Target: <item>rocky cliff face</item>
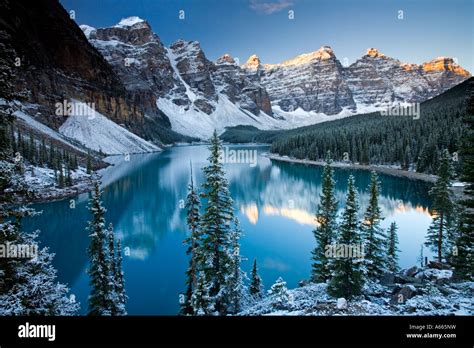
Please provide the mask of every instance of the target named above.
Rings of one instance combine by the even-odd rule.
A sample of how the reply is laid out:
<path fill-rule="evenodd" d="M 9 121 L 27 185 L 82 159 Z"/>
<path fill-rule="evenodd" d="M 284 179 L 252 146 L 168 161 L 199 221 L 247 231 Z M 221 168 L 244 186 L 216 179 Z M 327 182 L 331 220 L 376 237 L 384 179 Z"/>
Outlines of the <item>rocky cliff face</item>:
<path fill-rule="evenodd" d="M 160 39 L 152 30 L 147 22 L 137 17 L 130 17 L 123 20 L 113 27 L 97 29 L 84 25 L 80 27 L 87 36 L 89 40 L 112 66 L 129 90 L 145 90 L 151 92 L 159 99 L 166 99 L 181 108 L 183 112 L 194 110 L 209 115 L 216 111 L 221 93 L 239 108 L 257 115 L 262 111 L 272 116 L 270 100 L 264 87 L 260 85 L 258 81 L 248 76 L 234 61 L 231 56 L 223 56 L 214 63 L 208 60 L 198 42 L 179 40 L 167 48 L 161 43 Z M 129 63 L 126 67 L 125 62 Z"/>
<path fill-rule="evenodd" d="M 299 56 L 293 59 L 280 64 L 264 66 L 264 73 L 261 78 L 262 84 L 266 87 L 272 101 L 284 111 L 293 111 L 300 108 L 306 111 L 311 111 L 328 114 L 337 114 L 345 108 L 355 112 L 355 105 L 351 92 L 343 75 L 343 68 L 330 47 L 324 46 L 317 51 Z M 257 64 L 257 72 L 259 71 Z"/>
<path fill-rule="evenodd" d="M 384 106 L 399 102 L 421 102 L 433 97 L 460 83 L 470 76 L 468 72 L 458 65 L 451 58 L 438 58 L 430 62 L 420 65 L 403 63 L 395 59 L 386 56 L 374 48 L 370 48 L 364 56 L 348 67 L 342 67 L 330 47 L 324 46 L 317 51 L 299 56 L 283 63 L 271 65 L 262 65 L 259 59 L 254 54 L 242 67 L 248 74 L 260 76 L 262 84 L 267 90 L 273 105 L 284 111 L 292 111 L 300 108 L 305 111 L 313 111 L 331 115 L 340 113 L 343 109 L 362 112 L 368 107 L 375 108 Z"/>
<path fill-rule="evenodd" d="M 10 66 L 17 73 L 13 83 L 17 90 L 28 91 L 27 102 L 39 104 L 37 119 L 55 129 L 59 128 L 66 118 L 55 114 L 55 104 L 67 100 L 75 99 L 89 103 L 94 103 L 97 111 L 108 116 L 118 124 L 122 124 L 139 135 L 149 139 L 160 140 L 154 130 L 158 128 L 170 126 L 169 121 L 165 115 L 158 110 L 155 103 L 148 101 L 154 96 L 143 94 L 134 90 L 127 90 L 119 77 L 99 52 L 90 45 L 80 28 L 70 19 L 69 15 L 57 1 L 40 0 L 31 2 L 5 0 L 1 3 L 2 19 L 0 23 L 0 30 L 3 34 L 2 44 L 13 50 L 20 61 L 19 67 L 12 61 Z"/>

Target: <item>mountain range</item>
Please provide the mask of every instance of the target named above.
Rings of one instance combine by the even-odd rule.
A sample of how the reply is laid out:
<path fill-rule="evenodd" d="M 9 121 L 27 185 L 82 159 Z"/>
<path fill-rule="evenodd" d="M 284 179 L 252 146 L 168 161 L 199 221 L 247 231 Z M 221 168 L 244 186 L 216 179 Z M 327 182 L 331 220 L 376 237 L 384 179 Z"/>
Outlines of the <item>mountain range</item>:
<path fill-rule="evenodd" d="M 314 52 L 303 54 L 280 64 L 263 64 L 257 55 L 253 55 L 243 64 L 227 53 L 213 61 L 209 60 L 198 42 L 179 40 L 166 47 L 147 21 L 136 17 L 125 18 L 115 25 L 107 28 L 95 28 L 85 25 L 78 27 L 58 1 L 38 0 L 26 6 L 20 2 L 5 0 L 0 5 L 4 18 L 0 25 L 1 62 L 12 72 L 11 84 L 21 100 L 21 112 L 64 137 L 71 138 L 87 148 L 88 140 L 108 132 L 97 132 L 97 121 L 93 126 L 84 118 L 77 118 L 72 122 L 66 117 L 58 117 L 54 112 L 54 105 L 65 100 L 93 103 L 97 112 L 117 124 L 111 135 L 123 129 L 124 138 L 133 139 L 126 132 L 130 132 L 157 145 L 208 137 L 215 128 L 219 133 L 231 126 L 248 125 L 263 129 L 289 129 L 369 111 L 379 110 L 395 103 L 421 102 L 440 94 L 472 76 L 451 58 L 440 57 L 421 65 L 404 63 L 386 56 L 373 48 L 368 49 L 366 54 L 349 66 L 343 66 L 329 46 L 324 46 Z M 70 129 L 69 124 L 74 124 L 74 129 L 82 131 L 80 136 Z M 150 147 L 142 143 L 138 149 Z M 100 145 L 95 148 L 107 153 Z M 21 64 L 14 64 L 19 57 Z"/>

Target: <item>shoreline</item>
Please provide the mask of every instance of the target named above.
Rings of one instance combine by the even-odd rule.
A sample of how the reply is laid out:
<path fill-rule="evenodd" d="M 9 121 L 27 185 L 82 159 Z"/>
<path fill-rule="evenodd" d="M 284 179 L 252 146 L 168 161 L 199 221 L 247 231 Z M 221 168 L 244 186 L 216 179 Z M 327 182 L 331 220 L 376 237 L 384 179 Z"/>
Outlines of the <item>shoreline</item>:
<path fill-rule="evenodd" d="M 346 169 L 351 170 L 349 169 L 361 170 L 374 171 L 385 174 L 398 177 L 403 177 L 407 178 L 411 180 L 418 180 L 433 183 L 437 180 L 437 175 L 408 171 L 404 170 L 385 166 L 381 165 L 365 165 L 350 163 L 333 162 L 331 166 L 335 168 Z M 322 166 L 326 165 L 324 161 L 317 161 L 302 159 L 298 159 L 285 156 L 282 156 L 270 153 L 266 153 L 262 155 L 272 160 L 282 161 L 285 162 L 302 164 L 307 165 Z"/>

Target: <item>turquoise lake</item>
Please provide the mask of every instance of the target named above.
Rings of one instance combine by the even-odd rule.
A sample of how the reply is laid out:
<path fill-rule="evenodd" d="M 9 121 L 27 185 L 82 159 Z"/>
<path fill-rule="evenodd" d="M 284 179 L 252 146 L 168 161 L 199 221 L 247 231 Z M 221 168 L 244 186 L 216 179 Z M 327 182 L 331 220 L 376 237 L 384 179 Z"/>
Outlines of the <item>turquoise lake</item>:
<path fill-rule="evenodd" d="M 186 237 L 185 211 L 181 205 L 186 196 L 189 179 L 189 163 L 192 159 L 195 181 L 200 185 L 203 181 L 202 167 L 207 164 L 208 151 L 206 146 L 179 146 L 168 149 L 161 153 L 133 155 L 128 162 L 121 156 L 108 158 L 114 165 L 103 171 L 103 203 L 107 210 L 107 223 L 113 223 L 116 233 L 129 253 L 124 259 L 124 270 L 129 301 L 127 308 L 130 315 L 176 315 L 179 309 L 179 294 L 184 291 L 185 273 L 188 262 L 183 241 Z M 245 163 L 227 163 L 225 168 L 236 210 L 240 219 L 244 235 L 241 240 L 241 254 L 248 259 L 241 266 L 248 274 L 256 257 L 266 290 L 281 275 L 290 287 L 297 287 L 300 280 L 309 278 L 311 266 L 311 251 L 315 245 L 313 234 L 315 213 L 321 190 L 321 167 L 273 161 L 261 155 L 269 149 L 264 146 L 245 146 L 231 145 L 228 149 L 256 150 L 258 155 L 256 165 Z M 89 241 L 86 228 L 90 215 L 87 209 L 88 193 L 77 196 L 72 209 L 70 199 L 34 205 L 36 209 L 42 211 L 42 215 L 25 221 L 24 229 L 28 231 L 40 229 L 40 242 L 56 254 L 54 264 L 57 268 L 59 280 L 67 284 L 81 305 L 81 313 L 86 314 L 89 288 L 86 270 L 88 266 L 87 249 Z M 428 210 L 430 203 L 428 192 L 430 185 L 424 182 L 380 174 L 381 188 L 380 203 L 385 219 L 382 226 L 387 227 L 395 220 L 399 228 L 400 266 L 404 268 L 417 264 L 417 258 L 431 219 Z M 337 196 L 341 210 L 344 203 L 348 176 L 353 173 L 360 196 L 361 217 L 368 201 L 367 187 L 371 172 L 357 170 L 335 169 Z"/>

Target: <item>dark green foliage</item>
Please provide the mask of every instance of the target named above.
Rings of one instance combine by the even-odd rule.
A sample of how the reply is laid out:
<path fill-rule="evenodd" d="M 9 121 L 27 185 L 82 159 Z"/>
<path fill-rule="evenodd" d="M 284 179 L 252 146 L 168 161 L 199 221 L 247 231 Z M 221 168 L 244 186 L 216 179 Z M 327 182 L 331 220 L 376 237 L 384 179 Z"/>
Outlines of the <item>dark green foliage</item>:
<path fill-rule="evenodd" d="M 432 215 L 434 215 L 433 220 L 428 230 L 426 245 L 431 247 L 432 250 L 437 253 L 437 259 L 441 263 L 447 251 L 447 244 L 449 241 L 448 231 L 452 228 L 455 223 L 454 215 L 453 214 L 454 204 L 452 200 L 452 192 L 451 187 L 453 174 L 451 164 L 451 158 L 448 150 L 443 150 L 441 155 L 439 168 L 437 173 L 438 179 L 430 191 L 433 201 L 431 212 Z"/>
<path fill-rule="evenodd" d="M 320 203 L 317 210 L 316 217 L 317 226 L 313 232 L 316 242 L 316 246 L 312 252 L 312 257 L 313 261 L 312 268 L 312 275 L 311 277 L 314 282 L 325 282 L 330 279 L 330 260 L 326 255 L 326 247 L 333 242 L 337 229 L 337 201 L 335 198 L 335 190 L 334 171 L 331 165 L 332 161 L 330 151 L 326 156 L 326 164 L 324 167 L 322 177 L 322 192 L 320 198 Z"/>
<path fill-rule="evenodd" d="M 474 89 L 472 85 L 474 82 L 471 82 L 471 95 L 469 101 L 468 111 L 463 120 L 465 131 L 461 144 L 460 157 L 462 161 L 462 173 L 461 180 L 467 184 L 464 190 L 465 197 L 461 202 L 463 208 L 460 214 L 460 223 L 458 233 L 453 241 L 453 253 L 451 263 L 454 267 L 454 278 L 461 279 L 472 280 L 474 277 Z"/>
<path fill-rule="evenodd" d="M 263 296 L 263 287 L 262 280 L 258 273 L 257 262 L 256 258 L 254 260 L 251 273 L 251 281 L 249 289 L 249 292 L 252 298 L 257 299 L 257 300 L 262 298 Z"/>
<path fill-rule="evenodd" d="M 362 261 L 358 258 L 347 255 L 339 257 L 333 256 L 333 261 L 331 265 L 332 275 L 328 288 L 328 292 L 331 296 L 342 297 L 348 299 L 361 294 L 363 283 Z M 358 220 L 358 211 L 359 207 L 358 198 L 353 176 L 351 175 L 348 181 L 348 190 L 345 209 L 342 215 L 342 220 L 339 226 L 337 241 L 337 245 L 353 246 L 360 245 L 361 241 L 360 232 L 360 224 Z"/>
<path fill-rule="evenodd" d="M 383 219 L 379 205 L 378 199 L 379 197 L 380 185 L 377 173 L 373 171 L 371 175 L 370 183 L 368 188 L 369 192 L 369 202 L 361 227 L 362 235 L 365 246 L 365 257 L 364 261 L 367 269 L 367 274 L 369 278 L 375 279 L 379 279 L 384 272 L 385 264 L 385 241 L 386 237 L 382 228 L 380 225 Z"/>
<path fill-rule="evenodd" d="M 392 222 L 389 229 L 387 233 L 387 270 L 391 272 L 395 272 L 399 271 L 398 260 L 398 251 L 399 253 L 398 244 L 398 239 L 397 232 L 398 228 L 395 222 Z"/>
<path fill-rule="evenodd" d="M 439 149 L 447 148 L 451 153 L 459 150 L 459 141 L 465 128 L 462 123 L 462 118 L 466 113 L 466 99 L 469 94 L 469 85 L 471 79 L 451 89 L 441 95 L 421 104 L 421 114 L 419 119 L 415 119 L 405 116 L 382 116 L 378 113 L 364 114 L 345 118 L 290 130 L 274 131 L 260 131 L 255 128 L 244 126 L 228 128 L 221 138 L 231 142 L 253 142 L 272 143 L 271 152 L 301 159 L 323 160 L 327 151 L 331 151 L 334 160 L 339 161 L 344 160 L 344 153 L 348 154 L 351 161 L 374 164 L 399 164 L 406 170 L 411 164 L 420 172 L 435 173 L 438 166 L 438 155 Z"/>

